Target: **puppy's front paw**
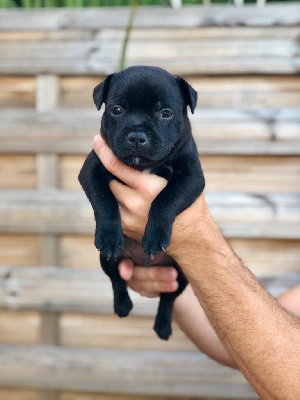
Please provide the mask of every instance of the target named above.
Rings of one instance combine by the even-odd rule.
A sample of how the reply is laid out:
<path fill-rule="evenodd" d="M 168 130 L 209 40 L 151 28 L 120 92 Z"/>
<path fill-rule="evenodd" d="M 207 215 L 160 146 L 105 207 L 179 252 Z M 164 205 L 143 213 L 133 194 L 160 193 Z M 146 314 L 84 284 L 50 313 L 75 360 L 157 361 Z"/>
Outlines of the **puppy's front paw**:
<path fill-rule="evenodd" d="M 166 250 L 170 243 L 172 227 L 167 224 L 166 225 L 156 224 L 152 222 L 148 222 L 142 241 L 143 248 L 145 253 L 151 255 L 155 255 L 161 252 Z"/>
<path fill-rule="evenodd" d="M 98 250 L 104 255 L 108 257 L 117 257 L 120 253 L 124 246 L 124 239 L 122 230 L 121 226 L 116 225 L 112 224 L 110 226 L 100 227 L 96 227 L 95 240 L 95 245 Z"/>

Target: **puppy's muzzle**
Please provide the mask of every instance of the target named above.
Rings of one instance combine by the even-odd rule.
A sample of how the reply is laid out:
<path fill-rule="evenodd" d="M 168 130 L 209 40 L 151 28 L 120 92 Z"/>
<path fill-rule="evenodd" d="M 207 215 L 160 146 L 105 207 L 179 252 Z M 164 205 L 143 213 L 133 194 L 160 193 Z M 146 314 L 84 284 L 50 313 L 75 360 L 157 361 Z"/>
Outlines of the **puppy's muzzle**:
<path fill-rule="evenodd" d="M 150 140 L 148 135 L 144 132 L 131 132 L 126 136 L 127 143 L 132 149 L 139 150 L 139 149 L 144 150 L 149 148 L 150 146 Z"/>

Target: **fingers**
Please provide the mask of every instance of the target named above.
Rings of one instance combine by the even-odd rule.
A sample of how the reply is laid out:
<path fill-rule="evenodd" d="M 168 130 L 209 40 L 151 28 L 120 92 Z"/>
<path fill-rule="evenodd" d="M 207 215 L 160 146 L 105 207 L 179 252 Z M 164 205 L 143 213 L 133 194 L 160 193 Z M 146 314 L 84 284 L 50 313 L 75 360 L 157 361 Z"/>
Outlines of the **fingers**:
<path fill-rule="evenodd" d="M 121 260 L 118 267 L 121 278 L 125 280 L 125 281 L 129 281 L 132 277 L 134 268 L 135 266 L 132 260 L 130 259 L 125 259 Z"/>
<path fill-rule="evenodd" d="M 135 196 L 135 191 L 131 188 L 123 184 L 116 180 L 112 180 L 109 185 L 110 185 L 110 188 L 118 202 L 121 206 L 126 207 L 128 202 L 128 206 L 129 205 L 133 204 L 130 202 L 136 198 L 140 198 L 137 196 Z M 126 201 L 129 197 L 130 201 Z"/>
<path fill-rule="evenodd" d="M 177 278 L 178 274 L 174 267 L 162 267 L 158 266 L 144 267 L 135 267 L 131 259 L 123 259 L 119 264 L 119 271 L 121 276 L 127 283 L 129 287 L 143 296 L 152 298 L 160 295 L 160 293 L 170 293 L 176 291 L 178 288 Z"/>
<path fill-rule="evenodd" d="M 155 182 L 163 181 L 159 183 L 160 191 L 164 187 L 166 183 L 164 179 L 149 175 L 150 174 L 145 174 L 135 169 L 130 167 L 122 162 L 115 156 L 111 150 L 107 145 L 101 135 L 96 135 L 94 138 L 94 149 L 96 153 L 107 170 L 117 177 L 123 182 L 130 187 L 134 189 L 147 190 L 150 186 L 151 188 Z"/>
<path fill-rule="evenodd" d="M 141 172 L 130 167 L 123 163 L 115 156 L 111 150 L 107 145 L 101 135 L 96 135 L 94 138 L 94 149 L 96 153 L 107 170 L 111 172 L 112 174 L 116 176 L 129 186 L 135 189 L 135 184 Z"/>
<path fill-rule="evenodd" d="M 138 281 L 155 281 L 168 283 L 175 281 L 176 281 L 178 274 L 175 268 L 171 267 L 153 266 L 149 267 L 136 267 L 134 273 L 134 278 Z"/>
<path fill-rule="evenodd" d="M 178 286 L 178 282 L 176 281 L 169 282 L 161 281 L 142 281 L 132 280 L 129 285 L 131 288 L 143 296 L 150 297 L 156 297 L 160 295 L 160 293 L 171 293 L 177 290 Z"/>
<path fill-rule="evenodd" d="M 144 233 L 148 218 L 149 210 L 154 199 L 167 184 L 166 180 L 153 174 L 147 174 L 139 171 L 128 166 L 123 163 L 114 155 L 101 136 L 97 135 L 94 140 L 94 149 L 96 153 L 101 160 L 106 169 L 110 171 L 115 176 L 119 178 L 124 184 L 112 179 L 110 183 L 110 188 L 118 202 L 120 207 L 122 226 L 124 233 L 137 240 L 141 240 Z"/>

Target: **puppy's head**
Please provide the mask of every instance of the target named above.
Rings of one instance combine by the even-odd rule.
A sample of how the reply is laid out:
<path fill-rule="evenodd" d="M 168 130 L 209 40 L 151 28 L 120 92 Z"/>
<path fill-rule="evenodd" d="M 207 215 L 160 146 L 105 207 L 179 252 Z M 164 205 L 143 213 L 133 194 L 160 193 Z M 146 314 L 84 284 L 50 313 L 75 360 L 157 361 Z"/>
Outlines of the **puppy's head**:
<path fill-rule="evenodd" d="M 163 69 L 152 67 L 139 66 L 128 68 L 121 72 L 110 75 L 94 89 L 93 98 L 99 111 L 103 103 L 106 105 L 101 124 L 101 134 L 116 156 L 127 164 L 141 170 L 152 168 L 162 163 L 188 139 L 191 134 L 190 124 L 187 115 L 187 107 L 189 105 L 193 114 L 196 105 L 197 93 L 183 78 L 173 76 Z"/>

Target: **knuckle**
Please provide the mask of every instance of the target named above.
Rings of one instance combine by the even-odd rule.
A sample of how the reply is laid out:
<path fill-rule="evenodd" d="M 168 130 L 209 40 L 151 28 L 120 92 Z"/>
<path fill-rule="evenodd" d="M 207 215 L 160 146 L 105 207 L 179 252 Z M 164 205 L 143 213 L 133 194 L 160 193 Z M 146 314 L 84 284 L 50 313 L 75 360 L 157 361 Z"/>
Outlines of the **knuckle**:
<path fill-rule="evenodd" d="M 136 281 L 144 280 L 145 278 L 145 272 L 147 272 L 147 269 L 143 267 L 135 267 L 134 272 L 134 279 L 138 280 Z"/>
<path fill-rule="evenodd" d="M 126 213 L 123 213 L 121 216 L 121 220 L 123 231 L 128 231 L 130 228 L 132 224 L 131 225 L 131 220 L 130 216 Z"/>
<path fill-rule="evenodd" d="M 132 198 L 131 197 L 130 202 L 128 199 L 127 206 L 128 211 L 129 211 L 134 214 L 139 214 L 140 211 L 143 205 L 143 203 L 141 199 L 137 196 L 136 196 Z"/>
<path fill-rule="evenodd" d="M 152 185 L 150 181 L 150 185 L 149 183 L 143 185 L 143 192 L 145 196 L 146 197 L 152 199 L 156 197 L 158 193 L 157 188 Z"/>

